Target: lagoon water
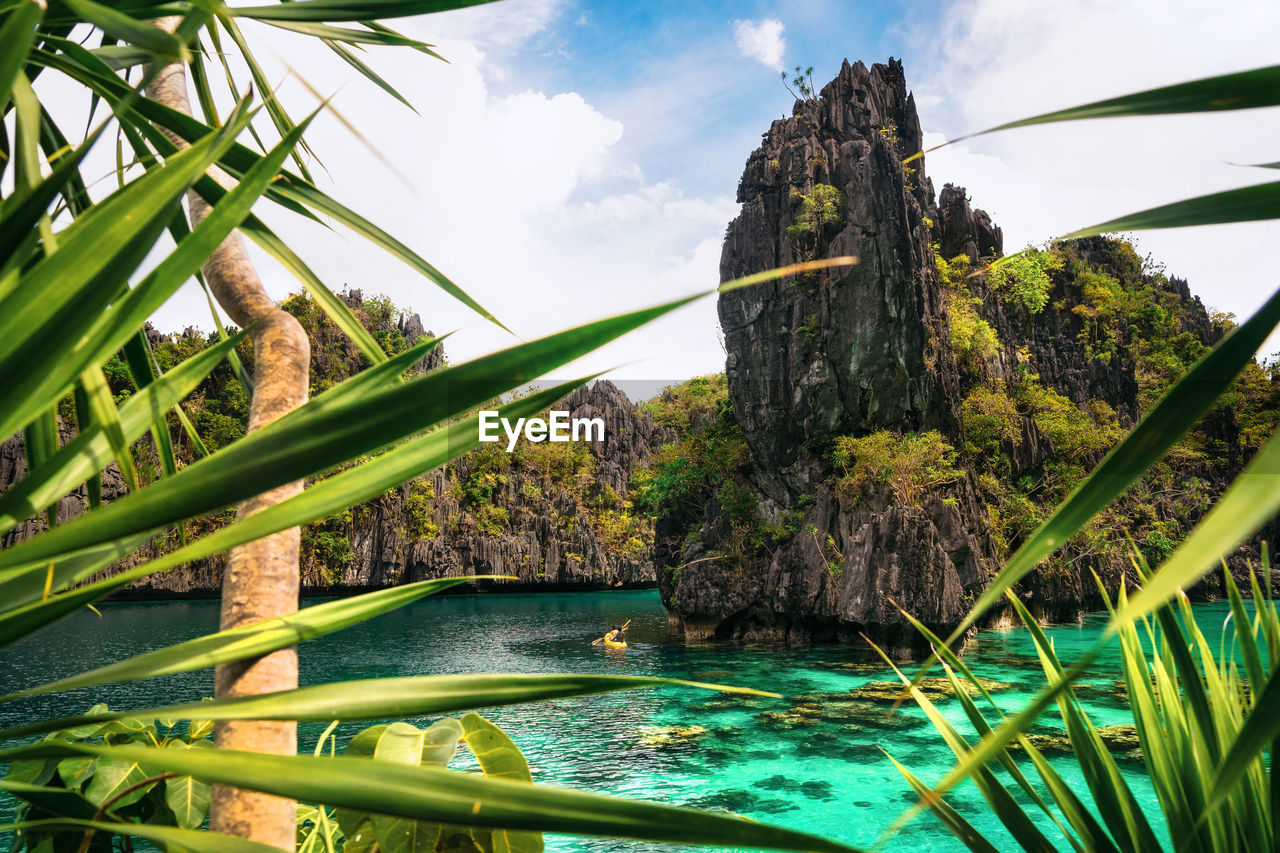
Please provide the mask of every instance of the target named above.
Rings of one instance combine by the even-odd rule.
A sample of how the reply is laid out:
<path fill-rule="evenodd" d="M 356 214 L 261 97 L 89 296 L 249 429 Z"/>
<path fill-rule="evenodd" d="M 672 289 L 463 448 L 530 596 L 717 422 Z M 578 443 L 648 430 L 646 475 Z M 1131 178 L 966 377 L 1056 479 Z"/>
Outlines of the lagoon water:
<path fill-rule="evenodd" d="M 936 781 L 952 763 L 952 755 L 917 708 L 904 706 L 892 727 L 878 720 L 825 719 L 794 727 L 760 715 L 794 708 L 792 701 L 730 697 L 687 688 L 661 688 L 482 711 L 506 730 L 525 752 L 537 782 L 736 813 L 866 846 L 914 799 L 885 751 L 927 781 Z M 580 672 L 666 676 L 762 688 L 789 696 L 848 691 L 873 680 L 893 678 L 889 669 L 869 667 L 867 654 L 843 647 L 687 646 L 671 637 L 656 591 L 519 595 L 459 595 L 431 598 L 301 648 L 303 684 L 377 677 L 472 672 Z M 105 604 L 100 618 L 86 611 L 8 651 L 0 674 L 0 694 L 212 631 L 218 618 L 216 601 Z M 84 710 L 98 700 L 123 708 L 195 699 L 212 693 L 212 673 L 200 672 L 67 693 L 0 707 L 0 726 Z M 995 695 L 1007 712 L 1019 708 L 1042 683 L 1042 674 L 1024 632 L 987 630 L 970 648 L 965 659 L 980 675 L 1012 684 Z M 1129 721 L 1127 707 L 1108 692 L 1121 675 L 1115 653 L 1101 657 L 1086 677 L 1089 714 L 1097 726 Z M 904 828 L 888 849 L 946 851 L 964 849 L 928 814 Z M 970 784 L 951 797 L 953 805 L 1003 850 L 1013 846 Z M 644 842 L 548 836 L 548 850 L 641 851 L 678 849 Z M 1099 635 L 1101 620 L 1049 629 L 1061 657 L 1068 661 Z M 611 623 L 630 620 L 630 649 L 615 653 L 589 645 Z M 1143 807 L 1156 817 L 1155 800 L 1138 763 L 1120 762 Z M 1199 605 L 1196 616 L 1211 637 L 1219 632 L 1226 606 Z M 1081 775 L 1070 758 L 1055 758 L 1055 766 L 1071 785 L 1084 791 Z M 300 747 L 309 752 L 323 725 L 303 726 Z M 958 703 L 950 699 L 940 707 L 965 732 Z M 339 729 L 340 744 L 367 724 L 348 724 Z M 696 727 L 708 730 L 683 738 L 670 727 Z M 1061 723 L 1054 711 L 1042 721 L 1048 730 Z M 454 766 L 468 766 L 462 750 Z"/>

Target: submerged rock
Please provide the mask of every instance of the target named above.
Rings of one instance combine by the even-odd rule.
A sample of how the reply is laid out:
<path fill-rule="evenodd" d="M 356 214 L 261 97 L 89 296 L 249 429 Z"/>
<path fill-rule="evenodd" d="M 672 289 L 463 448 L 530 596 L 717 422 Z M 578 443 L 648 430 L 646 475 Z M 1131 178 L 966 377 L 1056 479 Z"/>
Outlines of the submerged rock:
<path fill-rule="evenodd" d="M 689 726 L 643 726 L 638 729 L 639 739 L 642 744 L 650 747 L 663 748 L 691 746 L 704 738 L 710 733 L 707 728 L 699 725 Z"/>

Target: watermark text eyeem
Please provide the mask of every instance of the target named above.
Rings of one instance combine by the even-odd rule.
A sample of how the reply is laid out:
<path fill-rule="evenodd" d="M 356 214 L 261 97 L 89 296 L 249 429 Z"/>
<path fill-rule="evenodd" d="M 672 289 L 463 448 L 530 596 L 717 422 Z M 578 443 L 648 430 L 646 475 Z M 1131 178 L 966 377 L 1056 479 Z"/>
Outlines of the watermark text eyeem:
<path fill-rule="evenodd" d="M 479 442 L 500 442 L 503 431 L 507 439 L 506 452 L 512 453 L 521 434 L 530 442 L 604 441 L 605 421 L 601 418 L 570 418 L 569 412 L 552 410 L 547 418 L 519 418 L 514 422 L 500 416 L 498 411 L 479 411 Z"/>

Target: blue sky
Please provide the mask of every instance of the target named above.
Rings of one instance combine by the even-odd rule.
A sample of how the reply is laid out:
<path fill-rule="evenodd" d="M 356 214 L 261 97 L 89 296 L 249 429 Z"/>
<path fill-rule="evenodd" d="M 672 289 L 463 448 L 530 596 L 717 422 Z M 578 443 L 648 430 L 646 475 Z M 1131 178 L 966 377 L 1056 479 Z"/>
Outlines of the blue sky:
<path fill-rule="evenodd" d="M 793 3 L 663 2 L 640 4 L 609 2 L 575 2 L 559 7 L 544 32 L 527 43 L 512 59 L 517 71 L 492 89 L 506 95 L 529 87 L 546 91 L 576 91 L 606 115 L 634 114 L 657 119 L 657 127 L 630 124 L 619 149 L 635 155 L 652 180 L 677 179 L 688 193 L 713 194 L 735 185 L 745 159 L 771 121 L 790 113 L 792 100 L 780 83 L 778 71 L 758 61 L 746 61 L 735 39 L 735 22 L 785 19 L 783 69 L 813 66 L 818 85 L 834 76 L 845 57 L 862 58 L 868 63 L 909 55 L 913 47 L 904 22 L 936 9 L 936 4 L 854 3 L 809 1 Z M 721 156 L 727 150 L 741 151 L 739 163 Z"/>
<path fill-rule="evenodd" d="M 714 287 L 724 227 L 736 213 L 735 190 L 745 160 L 771 122 L 791 110 L 775 66 L 813 65 L 818 86 L 835 74 L 841 60 L 904 58 L 908 84 L 915 92 L 928 143 L 1018 117 L 1143 88 L 1273 63 L 1280 8 L 1273 0 L 1057 0 L 951 0 L 947 2 L 625 3 L 572 0 L 509 0 L 487 6 L 403 21 L 402 30 L 437 44 L 449 65 L 407 51 L 373 47 L 367 59 L 418 106 L 420 117 L 402 108 L 313 45 L 261 26 L 248 33 L 274 80 L 304 76 L 361 135 L 357 137 L 329 112 L 318 117 L 308 136 L 326 168 L 316 173 L 323 188 L 384 226 L 423 254 L 526 338 Z M 967 186 L 976 205 L 992 212 L 1011 249 L 1154 204 L 1274 177 L 1231 166 L 1228 162 L 1268 162 L 1280 157 L 1277 109 L 1176 118 L 1107 120 L 998 133 L 929 155 L 925 168 L 939 189 L 946 180 Z M 265 210 L 263 214 L 334 289 L 350 285 L 412 307 L 434 331 L 460 330 L 445 346 L 455 362 L 514 342 L 357 238 L 300 224 Z M 1280 243 L 1280 227 L 1269 223 L 1143 234 L 1138 247 L 1162 260 L 1211 306 L 1245 315 L 1279 283 L 1264 247 Z M 667 382 L 724 369 L 713 298 L 636 332 L 563 372 L 613 369 L 613 376 Z M 189 288 L 155 317 L 160 328 L 210 327 L 203 296 Z M 269 291 L 280 298 L 299 287 L 286 271 L 259 257 Z M 297 114 L 313 108 L 315 95 L 288 81 L 280 91 Z M 369 158 L 369 145 L 397 165 L 392 171 Z"/>

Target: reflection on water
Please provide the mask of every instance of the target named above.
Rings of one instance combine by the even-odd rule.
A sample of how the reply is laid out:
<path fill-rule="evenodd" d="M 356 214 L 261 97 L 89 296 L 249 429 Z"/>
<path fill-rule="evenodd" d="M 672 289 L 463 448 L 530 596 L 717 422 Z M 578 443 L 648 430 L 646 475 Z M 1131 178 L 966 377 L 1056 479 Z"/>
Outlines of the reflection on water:
<path fill-rule="evenodd" d="M 584 672 L 665 676 L 754 687 L 782 693 L 787 700 L 732 696 L 673 686 L 485 711 L 522 746 L 538 782 L 737 813 L 866 845 L 914 798 L 883 752 L 887 751 L 927 782 L 941 777 L 953 759 L 918 709 L 906 707 L 890 718 L 883 687 L 872 683 L 893 678 L 893 673 L 857 650 L 842 647 L 686 646 L 672 639 L 656 591 L 561 594 L 451 596 L 432 598 L 303 647 L 303 684 L 377 677 L 470 672 Z M 103 617 L 84 612 L 10 650 L 0 674 L 0 694 L 215 630 L 217 602 L 113 603 L 102 607 Z M 31 699 L 0 708 L 0 725 L 77 712 L 100 700 L 120 708 L 198 699 L 212 692 L 212 673 L 202 672 Z M 1022 632 L 984 632 L 966 657 L 978 674 L 1001 683 L 995 695 L 1005 711 L 1020 707 L 1041 684 L 1041 670 Z M 1089 712 L 1098 726 L 1128 721 L 1127 707 L 1113 690 L 1122 675 L 1115 654 L 1101 657 L 1086 677 Z M 963 849 L 927 815 L 906 828 L 894 848 L 925 851 Z M 1004 850 L 1012 845 L 970 785 L 952 799 L 956 808 Z M 1100 620 L 1051 629 L 1060 656 L 1069 660 L 1099 635 Z M 548 839 L 549 850 L 631 851 L 672 850 L 647 843 L 558 837 Z M 610 625 L 630 620 L 627 651 L 607 651 L 589 644 Z M 1143 806 L 1154 812 L 1155 800 L 1137 763 L 1121 763 Z M 1219 630 L 1226 607 L 1204 604 L 1197 612 L 1207 632 Z M 1068 759 L 1053 759 L 1067 782 L 1083 791 L 1081 774 Z M 941 707 L 958 729 L 969 731 L 957 702 L 941 699 Z M 301 746 L 308 751 L 324 725 L 304 725 Z M 349 724 L 338 730 L 346 740 L 366 724 Z M 1052 713 L 1043 720 L 1046 732 L 1054 731 L 1059 721 Z"/>

